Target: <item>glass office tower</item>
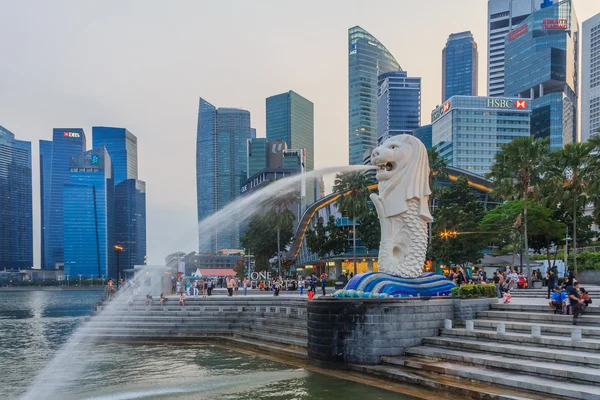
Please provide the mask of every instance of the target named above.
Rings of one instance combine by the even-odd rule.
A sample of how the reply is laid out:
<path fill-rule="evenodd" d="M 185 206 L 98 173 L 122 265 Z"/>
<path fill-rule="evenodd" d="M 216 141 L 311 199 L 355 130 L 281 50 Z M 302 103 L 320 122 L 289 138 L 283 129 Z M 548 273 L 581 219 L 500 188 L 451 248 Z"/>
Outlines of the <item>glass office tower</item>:
<path fill-rule="evenodd" d="M 441 157 L 445 158 L 449 166 L 466 170 L 481 175 L 488 173 L 494 161 L 495 154 L 500 151 L 500 147 L 517 137 L 529 135 L 530 129 L 531 107 L 527 100 L 516 98 L 464 96 L 454 96 L 432 112 L 432 145 L 436 147 Z"/>
<path fill-rule="evenodd" d="M 532 134 L 538 137 L 549 138 L 551 149 L 561 148 L 564 144 L 571 143 L 577 139 L 579 32 L 577 18 L 570 0 L 565 0 L 555 4 L 543 6 L 540 10 L 534 12 L 506 37 L 505 54 L 505 95 L 530 99 L 532 110 Z"/>
<path fill-rule="evenodd" d="M 489 96 L 504 96 L 505 60 L 505 39 L 508 33 L 512 31 L 526 18 L 535 10 L 539 9 L 543 0 L 488 0 L 488 78 L 487 80 Z"/>
<path fill-rule="evenodd" d="M 478 52 L 477 45 L 470 30 L 450 35 L 444 48 L 442 54 L 442 102 L 455 95 L 477 96 L 478 92 Z"/>
<path fill-rule="evenodd" d="M 40 171 L 40 212 L 41 230 L 40 235 L 41 241 L 40 245 L 41 249 L 41 265 L 43 270 L 46 265 L 46 253 L 47 246 L 46 242 L 47 238 L 47 233 L 49 221 L 49 208 L 45 202 L 49 201 L 50 193 L 52 150 L 52 141 L 44 140 L 40 140 L 39 145 L 40 161 L 39 159 Z"/>
<path fill-rule="evenodd" d="M 586 141 L 592 136 L 597 135 L 600 128 L 600 13 L 583 22 L 582 27 L 582 90 L 581 92 L 582 102 L 581 141 Z"/>
<path fill-rule="evenodd" d="M 116 185 L 127 179 L 138 179 L 137 137 L 124 128 L 110 127 L 92 127 L 92 147 L 97 148 L 104 145 L 110 156 L 114 170 L 114 181 Z"/>
<path fill-rule="evenodd" d="M 425 146 L 428 150 L 432 148 L 432 126 L 430 123 L 429 125 L 425 125 L 414 130 L 412 134 L 420 140 L 422 141 Z"/>
<path fill-rule="evenodd" d="M 392 71 L 379 75 L 379 83 L 377 117 L 377 144 L 390 137 L 401 134 L 410 134 L 420 126 L 421 118 L 421 77 L 408 77 L 406 71 Z"/>
<path fill-rule="evenodd" d="M 31 155 L 31 143 L 27 141 L 16 140 L 13 133 L 0 126 L 0 269 L 25 268 L 33 268 L 32 193 Z"/>
<path fill-rule="evenodd" d="M 116 266 L 113 260 L 114 256 L 113 244 L 114 216 L 114 186 L 111 159 L 104 146 L 73 156 L 70 161 L 69 182 L 63 185 L 64 198 L 64 273 L 74 279 L 80 274 L 84 277 L 105 277 L 116 278 Z"/>
<path fill-rule="evenodd" d="M 278 140 L 286 142 L 288 149 L 305 149 L 304 171 L 310 171 L 314 170 L 314 107 L 313 103 L 293 91 L 289 91 L 284 93 L 272 96 L 266 99 L 266 139 L 272 142 Z M 306 196 L 305 200 L 306 204 L 312 204 L 315 200 L 317 196 L 315 190 L 317 185 L 314 180 L 306 181 Z"/>
<path fill-rule="evenodd" d="M 370 151 L 376 146 L 377 138 L 377 111 L 378 77 L 385 72 L 402 70 L 399 64 L 387 48 L 372 35 L 358 25 L 349 29 L 348 36 L 349 99 L 349 164 L 354 165 L 362 165 L 364 151 Z"/>
<path fill-rule="evenodd" d="M 239 189 L 242 181 L 246 179 L 246 164 L 247 140 L 251 137 L 250 116 L 249 111 L 232 108 L 217 108 L 200 97 L 198 114 L 197 137 L 196 170 L 197 174 L 197 205 L 199 222 L 221 209 L 239 196 Z M 204 230 L 200 223 L 199 230 L 199 252 L 216 252 L 221 249 L 239 248 L 239 239 L 238 218 L 232 216 L 232 223 L 224 227 L 218 227 L 209 231 Z"/>
<path fill-rule="evenodd" d="M 40 147 L 46 146 L 44 153 L 46 157 L 51 153 L 50 170 L 46 170 L 48 162 L 40 163 L 40 175 L 47 186 L 42 186 L 41 199 L 42 210 L 41 214 L 44 218 L 42 230 L 44 248 L 43 252 L 44 256 L 42 269 L 57 269 L 64 263 L 63 216 L 64 205 L 63 200 L 63 186 L 70 181 L 70 166 L 71 158 L 85 151 L 86 147 L 86 138 L 83 129 L 77 128 L 54 128 L 53 133 L 52 148 L 50 152 L 45 144 L 40 143 Z"/>
<path fill-rule="evenodd" d="M 114 171 L 115 197 L 115 214 L 114 235 L 115 243 L 123 247 L 124 251 L 119 255 L 120 265 L 123 269 L 133 269 L 135 265 L 144 265 L 146 253 L 146 193 L 145 182 L 138 180 L 138 170 L 137 137 L 124 128 L 112 127 L 92 127 L 92 134 L 93 149 L 104 146 L 110 156 Z"/>

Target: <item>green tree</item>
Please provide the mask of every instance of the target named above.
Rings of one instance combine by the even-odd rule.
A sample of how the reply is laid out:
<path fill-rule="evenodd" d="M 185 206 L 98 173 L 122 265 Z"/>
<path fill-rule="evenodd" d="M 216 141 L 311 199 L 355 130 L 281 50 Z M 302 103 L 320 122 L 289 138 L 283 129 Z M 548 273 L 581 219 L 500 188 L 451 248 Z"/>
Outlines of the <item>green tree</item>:
<path fill-rule="evenodd" d="M 359 220 L 359 224 L 357 228 L 358 233 L 367 250 L 374 250 L 379 248 L 381 237 L 381 227 L 380 222 L 375 209 L 371 205 L 369 212 Z"/>
<path fill-rule="evenodd" d="M 594 181 L 597 177 L 591 155 L 593 148 L 589 143 L 571 143 L 553 152 L 550 157 L 544 178 L 547 196 L 546 203 L 552 203 L 558 201 L 570 208 L 572 215 L 572 233 L 574 257 L 574 272 L 577 277 L 577 259 L 576 254 L 578 242 L 577 237 L 577 214 L 579 209 L 585 207 L 588 201 L 588 197 L 600 194 L 591 192 L 596 186 Z"/>
<path fill-rule="evenodd" d="M 493 190 L 498 196 L 506 198 L 523 198 L 523 215 L 522 220 L 524 244 L 523 248 L 527 267 L 528 279 L 531 283 L 531 270 L 529 262 L 528 223 L 528 200 L 530 191 L 540 180 L 544 171 L 544 166 L 549 154 L 549 141 L 545 139 L 537 139 L 533 136 L 515 138 L 509 143 L 502 146 L 500 152 L 496 153 L 495 160 L 487 177 L 493 180 Z"/>
<path fill-rule="evenodd" d="M 509 249 L 512 251 L 512 265 L 514 268 L 515 262 L 515 255 L 517 251 L 521 251 L 522 232 L 521 228 L 520 217 L 522 214 L 522 206 L 523 202 L 520 200 L 510 200 L 498 206 L 487 212 L 480 223 L 479 228 L 482 232 L 487 232 L 491 241 L 502 250 Z"/>
<path fill-rule="evenodd" d="M 430 174 L 429 179 L 432 192 L 430 199 L 434 199 L 441 188 L 440 182 L 447 178 L 446 167 L 447 169 L 447 162 L 445 158 L 441 157 L 435 146 L 427 150 L 430 169 Z"/>
<path fill-rule="evenodd" d="M 295 192 L 282 192 L 275 195 L 275 197 L 269 200 L 270 204 L 270 208 L 267 213 L 266 216 L 268 223 L 276 228 L 277 236 L 277 250 L 278 272 L 279 277 L 281 274 L 281 231 L 285 229 L 292 229 L 296 217 L 290 209 L 292 207 L 298 203 L 298 194 Z M 290 237 L 285 244 L 289 244 Z"/>
<path fill-rule="evenodd" d="M 485 239 L 478 231 L 479 225 L 484 213 L 483 208 L 478 199 L 472 192 L 465 177 L 461 177 L 456 181 L 451 183 L 448 188 L 441 190 L 438 200 L 438 205 L 434 212 L 434 220 L 432 246 L 432 254 L 435 259 L 441 260 L 447 265 L 455 264 L 462 267 L 469 263 L 478 263 L 482 256 L 481 250 L 485 247 Z"/>
<path fill-rule="evenodd" d="M 324 224 L 324 220 L 322 217 L 318 217 L 314 226 L 308 230 L 306 234 L 307 240 L 307 246 L 310 251 L 316 254 L 321 258 L 332 255 L 335 255 L 347 252 L 349 247 L 348 244 L 348 236 L 347 231 L 340 227 L 335 222 L 335 217 L 330 214 L 327 225 Z"/>
<path fill-rule="evenodd" d="M 247 268 L 245 264 L 244 260 L 237 260 L 235 265 L 233 269 L 236 274 L 236 277 L 241 280 L 247 277 Z"/>
<path fill-rule="evenodd" d="M 370 191 L 368 187 L 371 182 L 369 178 L 363 171 L 359 172 L 352 172 L 337 175 L 334 184 L 333 191 L 340 195 L 335 204 L 341 213 L 352 218 L 353 248 L 354 274 L 355 276 L 357 273 L 356 246 L 356 224 L 357 220 L 366 215 L 369 211 L 369 197 Z"/>
<path fill-rule="evenodd" d="M 278 253 L 277 231 L 277 227 L 272 224 L 266 214 L 254 214 L 250 219 L 244 235 L 240 238 L 240 242 L 243 247 L 252 253 L 255 258 L 255 268 L 262 270 L 271 270 L 269 259 Z M 282 226 L 280 230 L 280 237 L 281 243 L 289 243 L 293 237 L 294 233 L 292 224 L 288 225 Z"/>

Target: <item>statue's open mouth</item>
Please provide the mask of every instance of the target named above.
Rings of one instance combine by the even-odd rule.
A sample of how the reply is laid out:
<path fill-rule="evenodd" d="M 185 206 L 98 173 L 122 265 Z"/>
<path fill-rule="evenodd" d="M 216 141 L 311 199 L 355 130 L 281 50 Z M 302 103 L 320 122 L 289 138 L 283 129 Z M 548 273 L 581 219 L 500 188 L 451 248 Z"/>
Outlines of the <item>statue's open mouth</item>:
<path fill-rule="evenodd" d="M 379 164 L 377 165 L 380 170 L 385 170 L 389 171 L 393 170 L 394 167 L 392 163 L 390 162 L 385 163 Z"/>

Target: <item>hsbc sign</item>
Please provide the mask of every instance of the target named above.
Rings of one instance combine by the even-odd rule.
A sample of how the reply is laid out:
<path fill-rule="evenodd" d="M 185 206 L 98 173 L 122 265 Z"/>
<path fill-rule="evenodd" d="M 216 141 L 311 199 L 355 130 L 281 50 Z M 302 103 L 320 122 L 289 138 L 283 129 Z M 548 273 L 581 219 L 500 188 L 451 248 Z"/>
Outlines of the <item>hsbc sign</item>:
<path fill-rule="evenodd" d="M 436 120 L 444 114 L 451 108 L 451 104 L 450 101 L 446 101 L 445 103 L 437 108 L 432 112 L 432 116 L 431 118 L 432 122 Z"/>
<path fill-rule="evenodd" d="M 74 132 L 64 132 L 63 135 L 65 137 L 78 138 L 80 137 L 80 133 Z"/>
<path fill-rule="evenodd" d="M 486 104 L 487 108 L 508 108 L 527 109 L 528 105 L 527 101 L 518 99 L 516 100 L 510 99 L 492 98 L 488 98 Z"/>

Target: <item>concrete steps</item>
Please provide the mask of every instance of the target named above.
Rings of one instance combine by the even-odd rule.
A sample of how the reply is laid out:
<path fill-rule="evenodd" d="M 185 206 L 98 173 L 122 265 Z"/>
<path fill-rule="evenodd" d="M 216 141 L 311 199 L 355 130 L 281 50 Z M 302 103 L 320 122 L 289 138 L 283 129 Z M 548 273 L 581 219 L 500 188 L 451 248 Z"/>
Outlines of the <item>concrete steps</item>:
<path fill-rule="evenodd" d="M 547 312 L 527 313 L 516 311 L 481 311 L 477 313 L 477 318 L 493 319 L 503 321 L 518 321 L 536 323 L 543 323 L 572 324 L 573 317 L 569 315 L 552 314 L 552 312 Z M 600 325 L 600 315 L 585 313 L 579 317 L 578 321 L 581 325 L 598 326 Z"/>
<path fill-rule="evenodd" d="M 510 370 L 485 369 L 480 367 L 449 362 L 423 359 L 412 357 L 385 357 L 381 360 L 390 367 L 395 365 L 425 372 L 445 375 L 451 377 L 477 381 L 489 384 L 506 386 L 521 391 L 525 390 L 565 399 L 600 400 L 600 387 L 591 385 L 569 382 L 543 377 L 533 377 L 527 374 L 520 374 Z"/>
<path fill-rule="evenodd" d="M 567 322 L 552 323 L 526 322 L 522 321 L 512 322 L 500 320 L 492 320 L 477 319 L 473 321 L 475 329 L 486 330 L 496 330 L 498 325 L 504 323 L 506 331 L 517 332 L 525 334 L 530 334 L 533 326 L 539 326 L 541 330 L 542 335 L 566 336 L 570 337 L 573 327 L 571 320 Z M 600 327 L 590 326 L 585 326 L 583 322 L 577 327 L 581 329 L 583 337 L 596 338 L 600 338 Z"/>
<path fill-rule="evenodd" d="M 546 304 L 542 305 L 516 304 L 502 304 L 499 303 L 495 304 L 491 304 L 491 310 L 494 311 L 498 310 L 505 311 L 533 312 L 542 313 L 553 314 L 553 310 Z M 585 314 L 600 315 L 600 308 L 594 304 L 586 308 Z"/>

